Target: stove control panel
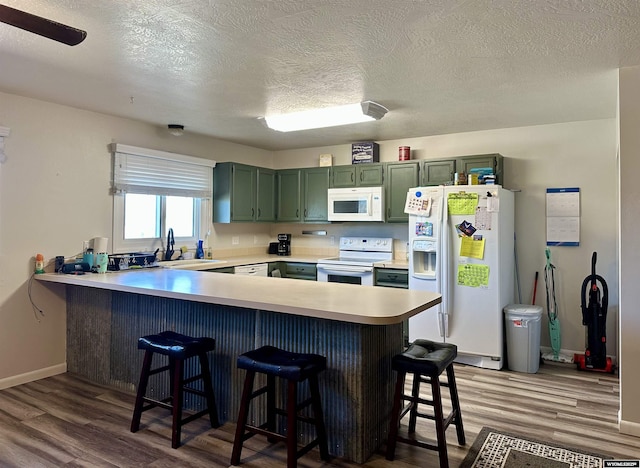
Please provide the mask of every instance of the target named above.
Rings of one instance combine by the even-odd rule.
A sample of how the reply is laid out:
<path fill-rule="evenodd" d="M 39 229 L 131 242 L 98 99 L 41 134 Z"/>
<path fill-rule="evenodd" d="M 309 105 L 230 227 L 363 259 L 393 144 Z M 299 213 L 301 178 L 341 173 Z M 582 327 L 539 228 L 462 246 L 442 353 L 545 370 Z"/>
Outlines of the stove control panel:
<path fill-rule="evenodd" d="M 393 252 L 393 238 L 356 237 L 340 237 L 340 250 L 371 252 Z"/>

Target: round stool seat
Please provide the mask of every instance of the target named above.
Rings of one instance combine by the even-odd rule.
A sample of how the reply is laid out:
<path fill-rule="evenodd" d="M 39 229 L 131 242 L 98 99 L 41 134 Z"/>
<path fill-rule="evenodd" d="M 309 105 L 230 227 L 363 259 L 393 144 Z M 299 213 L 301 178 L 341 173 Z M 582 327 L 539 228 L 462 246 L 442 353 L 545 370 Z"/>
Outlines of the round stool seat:
<path fill-rule="evenodd" d="M 457 346 L 452 344 L 435 342 L 427 340 L 418 339 L 413 342 L 406 351 L 393 357 L 392 366 L 394 370 L 409 373 L 417 373 L 430 376 L 439 376 L 450 365 L 451 365 L 457 356 Z"/>
<path fill-rule="evenodd" d="M 251 371 L 279 377 L 289 380 L 302 381 L 306 379 L 310 376 L 318 373 L 326 369 L 326 357 L 314 354 L 294 353 L 271 346 L 262 346 L 264 347 L 249 351 L 239 356 L 237 360 L 237 367 Z"/>
<path fill-rule="evenodd" d="M 207 337 L 203 337 L 197 338 L 188 336 L 171 331 L 164 331 L 158 334 L 143 336 L 138 339 L 138 348 L 173 357 L 177 359 L 186 359 L 193 356 L 210 351 L 215 350 L 215 339 Z"/>

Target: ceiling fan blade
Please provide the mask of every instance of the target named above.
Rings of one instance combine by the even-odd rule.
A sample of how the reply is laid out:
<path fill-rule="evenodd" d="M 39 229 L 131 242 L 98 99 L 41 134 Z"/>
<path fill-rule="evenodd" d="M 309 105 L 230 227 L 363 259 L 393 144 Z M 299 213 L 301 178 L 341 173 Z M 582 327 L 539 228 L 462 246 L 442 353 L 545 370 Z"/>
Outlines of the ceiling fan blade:
<path fill-rule="evenodd" d="M 42 36 L 71 46 L 77 45 L 85 39 L 87 34 L 86 31 L 81 30 L 41 17 L 19 10 L 4 5 L 0 5 L 0 21 L 13 26 Z"/>

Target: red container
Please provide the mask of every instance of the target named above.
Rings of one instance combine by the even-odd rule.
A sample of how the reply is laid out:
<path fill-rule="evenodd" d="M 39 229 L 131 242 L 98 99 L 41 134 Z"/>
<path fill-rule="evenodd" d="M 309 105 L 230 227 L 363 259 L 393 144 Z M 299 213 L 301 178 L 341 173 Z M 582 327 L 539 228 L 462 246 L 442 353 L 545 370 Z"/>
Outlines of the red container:
<path fill-rule="evenodd" d="M 408 146 L 400 146 L 399 149 L 399 161 L 405 161 L 410 160 L 410 147 Z"/>

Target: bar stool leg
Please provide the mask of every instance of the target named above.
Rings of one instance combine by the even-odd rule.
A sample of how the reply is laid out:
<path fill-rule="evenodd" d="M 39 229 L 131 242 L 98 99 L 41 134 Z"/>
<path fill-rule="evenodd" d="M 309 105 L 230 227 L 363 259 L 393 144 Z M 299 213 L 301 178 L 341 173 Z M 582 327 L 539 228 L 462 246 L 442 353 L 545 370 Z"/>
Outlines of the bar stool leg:
<path fill-rule="evenodd" d="M 408 433 L 411 434 L 415 433 L 417 420 L 418 406 L 419 393 L 421 380 L 421 376 L 418 374 L 413 374 L 412 393 L 412 400 L 410 403 L 411 407 L 410 411 L 410 415 L 408 429 Z"/>
<path fill-rule="evenodd" d="M 172 448 L 177 448 L 180 446 L 181 428 L 181 419 L 183 403 L 183 384 L 184 360 L 180 359 L 174 359 L 171 366 L 174 370 L 173 380 L 172 403 Z"/>
<path fill-rule="evenodd" d="M 209 412 L 211 427 L 215 428 L 220 426 L 215 399 L 215 396 L 213 390 L 211 374 L 209 366 L 209 361 L 206 353 L 200 353 L 199 357 L 203 382 L 203 386 L 206 400 Z"/>
<path fill-rule="evenodd" d="M 405 379 L 405 372 L 398 371 L 397 376 L 394 394 L 394 400 L 391 414 L 389 431 L 387 444 L 386 459 L 392 461 L 394 459 L 398 433 L 399 427 L 399 415 L 402 407 Z"/>
<path fill-rule="evenodd" d="M 275 432 L 276 430 L 276 380 L 275 376 L 269 374 L 266 376 L 267 380 L 266 407 L 267 413 L 267 430 L 271 432 Z M 275 438 L 268 436 L 267 439 L 270 443 L 274 443 L 278 441 Z"/>
<path fill-rule="evenodd" d="M 457 437 L 459 445 L 465 445 L 466 441 L 463 425 L 462 417 L 454 371 L 453 364 L 452 364 L 446 369 L 452 407 L 454 412 L 453 423 L 456 428 Z"/>
<path fill-rule="evenodd" d="M 318 376 L 314 374 L 309 377 L 309 382 L 312 401 L 312 407 L 316 424 L 316 435 L 318 439 L 321 459 L 327 462 L 330 458 L 328 448 L 328 443 L 326 430 L 323 417 L 321 401 L 319 390 Z"/>
<path fill-rule="evenodd" d="M 297 382 L 293 380 L 288 380 L 287 405 L 287 468 L 297 468 Z"/>
<path fill-rule="evenodd" d="M 440 468 L 449 468 L 448 460 L 447 447 L 442 402 L 441 395 L 441 391 L 439 379 L 436 377 L 431 379 L 432 396 L 436 430 L 438 451 L 440 462 Z"/>
<path fill-rule="evenodd" d="M 253 388 L 255 376 L 255 372 L 251 371 L 247 371 L 245 379 L 239 412 L 231 460 L 231 465 L 238 465 L 240 461 L 241 453 L 243 445 L 244 434 L 247 421 L 249 405 Z"/>
<path fill-rule="evenodd" d="M 142 369 L 135 402 L 133 416 L 130 431 L 136 433 L 139 429 L 141 419 L 142 409 L 144 402 L 144 395 L 145 397 L 154 352 L 146 350 L 144 356 Z"/>

